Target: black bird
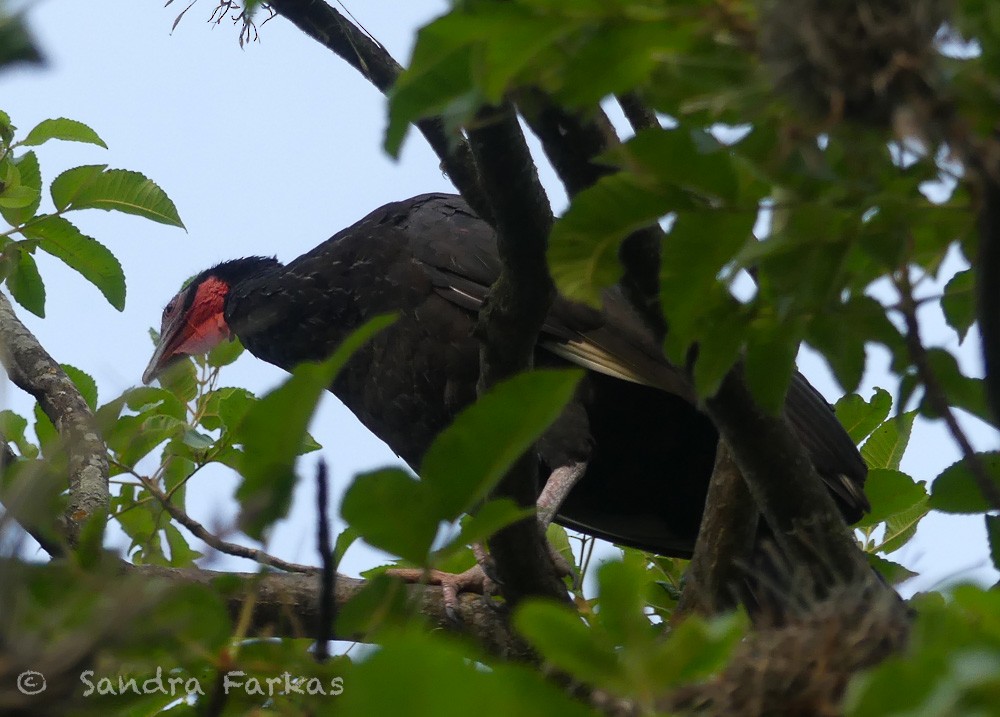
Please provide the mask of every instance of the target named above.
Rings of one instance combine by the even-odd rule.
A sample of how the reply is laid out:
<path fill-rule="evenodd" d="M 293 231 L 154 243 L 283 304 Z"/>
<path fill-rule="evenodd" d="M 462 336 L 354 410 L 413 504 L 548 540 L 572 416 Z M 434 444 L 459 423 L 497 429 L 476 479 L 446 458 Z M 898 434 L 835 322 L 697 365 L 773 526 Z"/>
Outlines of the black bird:
<path fill-rule="evenodd" d="M 205 351 L 227 338 L 238 337 L 252 355 L 288 370 L 304 361 L 325 359 L 350 332 L 374 315 L 398 311 L 400 319 L 356 353 L 329 389 L 368 427 L 416 471 L 432 439 L 475 397 L 479 347 L 472 333 L 477 313 L 500 269 L 493 228 L 477 217 L 459 196 L 429 193 L 382 207 L 285 266 L 272 258 L 251 257 L 225 262 L 203 272 L 169 302 L 163 313 L 160 342 L 142 378 L 148 384 L 174 359 Z M 559 510 L 556 522 L 595 536 L 669 556 L 690 557 L 695 545 L 719 434 L 698 408 L 685 374 L 666 361 L 654 338 L 618 290 L 609 290 L 601 312 L 563 298 L 556 298 L 537 343 L 537 366 L 581 366 L 588 369 L 573 401 L 536 446 L 544 476 L 561 467 L 585 466 L 585 472 Z M 862 490 L 867 470 L 856 448 L 821 395 L 797 372 L 786 395 L 786 413 L 849 524 L 870 508 Z"/>

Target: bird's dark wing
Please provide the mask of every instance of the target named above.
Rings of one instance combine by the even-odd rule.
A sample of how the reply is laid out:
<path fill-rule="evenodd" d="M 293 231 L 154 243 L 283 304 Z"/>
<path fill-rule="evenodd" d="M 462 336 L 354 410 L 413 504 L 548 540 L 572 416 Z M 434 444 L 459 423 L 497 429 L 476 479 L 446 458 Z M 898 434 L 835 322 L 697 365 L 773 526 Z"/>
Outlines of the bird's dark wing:
<path fill-rule="evenodd" d="M 617 287 L 604 292 L 602 311 L 557 296 L 542 328 L 539 345 L 574 364 L 618 379 L 659 388 L 695 404 L 698 400 L 684 372 L 666 361 L 653 335 Z M 412 238 L 413 257 L 424 265 L 436 292 L 448 301 L 469 311 L 478 311 L 501 269 L 492 229 L 473 213 L 461 198 L 453 195 L 424 195 L 415 211 L 405 213 L 403 230 Z M 797 371 L 788 389 L 785 406 L 788 418 L 812 457 L 815 466 L 836 497 L 850 523 L 858 520 L 870 507 L 862 489 L 868 469 L 824 397 Z M 455 251 L 455 236 L 460 237 L 461 250 Z"/>

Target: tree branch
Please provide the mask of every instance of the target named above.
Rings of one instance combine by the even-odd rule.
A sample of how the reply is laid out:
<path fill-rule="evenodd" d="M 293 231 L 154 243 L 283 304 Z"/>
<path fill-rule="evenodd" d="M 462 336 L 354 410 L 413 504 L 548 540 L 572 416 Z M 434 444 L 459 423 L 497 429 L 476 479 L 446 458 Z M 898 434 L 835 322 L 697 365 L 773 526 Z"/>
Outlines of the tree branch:
<path fill-rule="evenodd" d="M 900 296 L 899 309 L 903 316 L 906 327 L 906 344 L 920 380 L 924 385 L 927 399 L 933 409 L 945 422 L 952 436 L 962 453 L 964 463 L 973 477 L 982 496 L 993 509 L 1000 509 L 1000 489 L 992 479 L 959 424 L 949 403 L 946 393 L 929 363 L 927 352 L 921 341 L 912 284 L 910 280 L 908 267 L 903 267 L 893 278 L 893 282 Z"/>
<path fill-rule="evenodd" d="M 309 36 L 338 55 L 383 93 L 387 93 L 403 69 L 379 43 L 363 32 L 332 7 L 322 0 L 270 0 L 269 6 Z M 418 120 L 416 125 L 438 156 L 451 181 L 478 215 L 492 224 L 491 206 L 481 184 L 468 143 L 459 136 L 448 133 L 440 116 Z"/>
<path fill-rule="evenodd" d="M 737 607 L 737 585 L 749 560 L 757 534 L 758 510 L 727 444 L 721 439 L 718 444 L 715 463 L 693 557 L 686 573 L 686 582 L 678 607 L 678 613 L 685 614 L 694 612 L 707 617 Z"/>
<path fill-rule="evenodd" d="M 251 560 L 260 564 L 295 573 L 319 574 L 320 568 L 288 562 L 260 550 L 229 542 L 224 540 L 207 529 L 178 506 L 172 503 L 168 495 L 162 491 L 150 480 L 143 476 L 133 473 L 142 483 L 144 488 L 155 497 L 172 518 L 183 526 L 197 538 L 213 549 L 221 553 Z"/>
<path fill-rule="evenodd" d="M 248 634 L 275 637 L 309 637 L 320 616 L 320 602 L 315 575 L 270 573 L 238 573 L 211 571 L 194 568 L 172 568 L 150 565 L 137 566 L 122 562 L 122 569 L 126 575 L 137 575 L 147 579 L 160 579 L 172 584 L 199 584 L 213 587 L 222 595 L 233 618 L 238 619 L 249 600 L 253 602 Z M 477 595 L 460 594 L 456 609 L 458 621 L 449 616 L 439 587 L 399 584 L 399 589 L 405 592 L 408 600 L 435 628 L 464 634 L 472 638 L 488 653 L 511 659 L 531 659 L 531 652 L 511 634 L 503 614 Z M 334 610 L 336 614 L 366 586 L 366 581 L 337 574 L 334 592 Z M 334 624 L 329 635 L 329 639 L 364 642 L 371 640 L 366 634 L 341 632 Z"/>
<path fill-rule="evenodd" d="M 548 96 L 538 90 L 522 91 L 518 98 L 518 106 L 531 130 L 540 140 L 546 154 L 571 198 L 595 183 L 602 177 L 617 172 L 613 167 L 595 162 L 596 157 L 621 141 L 604 111 L 597 108 L 592 118 L 570 112 L 554 103 Z M 622 287 L 627 297 L 652 330 L 662 339 L 667 331 L 659 300 L 660 247 L 665 235 L 660 227 L 654 224 L 635 231 L 623 240 L 619 248 L 619 259 L 623 267 Z"/>
<path fill-rule="evenodd" d="M 794 434 L 785 417 L 768 415 L 754 402 L 744 382 L 742 364 L 737 364 L 724 379 L 716 395 L 706 400 L 707 411 L 732 451 L 736 464 L 742 473 L 757 506 L 774 533 L 778 546 L 793 565 L 809 564 L 818 575 L 824 568 L 831 582 L 848 582 L 868 573 L 869 569 L 829 492 L 824 487 L 806 451 Z"/>
<path fill-rule="evenodd" d="M 95 426 L 93 414 L 78 390 L 59 365 L 45 350 L 17 317 L 6 297 L 0 293 L 0 357 L 12 382 L 20 388 L 35 397 L 42 409 L 58 430 L 69 459 L 69 501 L 61 527 L 70 545 L 75 545 L 82 525 L 93 515 L 107 512 L 109 504 L 108 478 L 109 472 L 105 446 Z"/>
<path fill-rule="evenodd" d="M 552 219 L 551 208 L 511 105 L 480 110 L 475 127 L 468 129 L 471 147 L 496 221 L 498 251 L 503 267 L 480 314 L 476 331 L 481 340 L 479 394 L 495 384 L 532 366 L 537 336 L 555 293 L 544 256 Z M 513 604 L 530 595 L 543 595 L 565 600 L 566 592 L 554 569 L 548 546 L 533 516 L 501 530 L 488 541 L 504 596 Z M 493 492 L 496 497 L 509 497 L 521 506 L 534 506 L 538 493 L 537 461 L 532 450 L 519 459 Z"/>

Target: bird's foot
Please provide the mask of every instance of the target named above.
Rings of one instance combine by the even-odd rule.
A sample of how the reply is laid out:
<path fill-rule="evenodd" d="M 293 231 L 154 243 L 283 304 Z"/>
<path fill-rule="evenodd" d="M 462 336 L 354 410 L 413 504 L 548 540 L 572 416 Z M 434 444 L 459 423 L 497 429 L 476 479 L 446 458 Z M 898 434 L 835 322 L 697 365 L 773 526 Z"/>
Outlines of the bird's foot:
<path fill-rule="evenodd" d="M 449 618 L 455 622 L 461 622 L 458 606 L 459 595 L 465 591 L 482 595 L 493 605 L 491 598 L 497 591 L 497 582 L 479 562 L 461 573 L 453 573 L 437 570 L 425 570 L 417 568 L 393 568 L 386 570 L 386 574 L 410 583 L 421 583 L 440 586 L 442 590 L 444 607 Z"/>

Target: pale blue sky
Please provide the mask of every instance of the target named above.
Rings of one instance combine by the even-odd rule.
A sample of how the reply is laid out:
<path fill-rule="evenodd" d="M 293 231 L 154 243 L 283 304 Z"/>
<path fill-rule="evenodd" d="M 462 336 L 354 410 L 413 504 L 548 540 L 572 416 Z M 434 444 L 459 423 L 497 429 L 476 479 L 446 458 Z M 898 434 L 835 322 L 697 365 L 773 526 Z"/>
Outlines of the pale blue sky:
<path fill-rule="evenodd" d="M 159 183 L 175 201 L 188 233 L 131 217 L 90 210 L 72 218 L 83 230 L 109 246 L 123 263 L 129 290 L 125 312 L 114 311 L 91 285 L 44 254 L 37 261 L 48 288 L 47 319 L 38 320 L 21 310 L 22 318 L 58 360 L 73 363 L 96 378 L 104 401 L 137 384 L 151 350 L 146 332 L 183 279 L 220 260 L 259 253 L 290 260 L 382 204 L 424 192 L 453 190 L 422 138 L 413 132 L 398 163 L 386 158 L 380 150 L 386 110 L 383 97 L 346 64 L 279 17 L 261 27 L 261 42 L 239 49 L 236 29 L 227 20 L 215 28 L 204 23 L 216 3 L 200 0 L 171 35 L 170 27 L 185 0 L 164 8 L 159 0 L 46 0 L 32 6 L 27 17 L 50 64 L 44 69 L 21 69 L 0 74 L 0 105 L 23 131 L 46 117 L 66 116 L 86 122 L 99 133 L 111 149 L 52 142 L 38 151 L 45 182 L 72 165 L 99 163 L 141 171 Z M 909 588 L 919 590 L 961 574 L 992 580 L 981 521 L 934 515 L 925 521 L 912 545 L 890 557 L 925 574 Z M 354 472 L 395 461 L 393 454 L 332 397 L 326 398 L 313 428 L 340 492 Z M 350 10 L 401 62 L 407 59 L 414 28 L 447 7 L 445 0 L 368 1 L 347 4 Z M 292 517 L 275 531 L 268 549 L 289 560 L 316 562 L 310 480 L 299 488 Z M 190 513 L 209 527 L 227 526 L 232 514 L 231 493 L 237 479 L 224 470 L 200 473 L 187 492 Z M 956 459 L 955 450 L 939 426 L 920 424 L 903 468 L 927 481 Z M 263 392 L 284 378 L 283 372 L 247 355 L 224 373 L 224 382 Z M 831 400 L 838 392 L 821 363 L 806 359 L 801 368 Z M 352 573 L 378 563 L 376 553 L 359 547 L 352 550 L 344 569 Z M 8 383 L 0 383 L 0 406 L 26 411 L 31 403 Z M 936 316 L 929 315 L 927 336 L 952 348 L 958 342 Z M 863 393 L 875 385 L 896 389 L 884 372 L 871 369 Z M 975 346 L 963 346 L 968 371 L 979 373 Z M 982 448 L 995 447 L 995 437 L 977 426 L 974 436 Z M 544 177 L 558 208 L 563 194 L 548 171 Z M 225 558 L 210 566 L 249 569 L 248 562 Z M 303 473 L 311 476 L 314 456 L 305 460 Z"/>

